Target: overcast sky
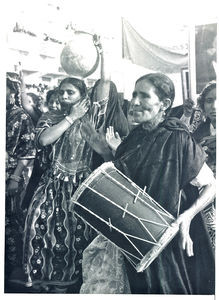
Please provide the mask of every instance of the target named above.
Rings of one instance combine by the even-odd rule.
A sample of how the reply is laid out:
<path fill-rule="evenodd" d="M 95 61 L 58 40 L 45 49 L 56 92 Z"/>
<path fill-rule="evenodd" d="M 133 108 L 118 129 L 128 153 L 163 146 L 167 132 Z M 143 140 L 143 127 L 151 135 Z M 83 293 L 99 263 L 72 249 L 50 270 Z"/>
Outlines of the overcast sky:
<path fill-rule="evenodd" d="M 218 16 L 218 4 L 216 7 L 217 0 L 76 0 L 13 0 L 6 0 L 4 6 L 8 12 L 5 16 L 5 28 L 10 29 L 15 20 L 22 22 L 37 32 L 47 29 L 47 32 L 51 31 L 57 35 L 62 34 L 63 26 L 70 21 L 84 29 L 96 31 L 97 33 L 114 36 L 120 34 L 120 23 L 121 17 L 126 18 L 137 31 L 150 41 L 155 43 L 159 43 L 164 45 L 173 44 L 176 40 L 185 38 L 185 31 L 182 29 L 192 24 L 215 22 Z"/>

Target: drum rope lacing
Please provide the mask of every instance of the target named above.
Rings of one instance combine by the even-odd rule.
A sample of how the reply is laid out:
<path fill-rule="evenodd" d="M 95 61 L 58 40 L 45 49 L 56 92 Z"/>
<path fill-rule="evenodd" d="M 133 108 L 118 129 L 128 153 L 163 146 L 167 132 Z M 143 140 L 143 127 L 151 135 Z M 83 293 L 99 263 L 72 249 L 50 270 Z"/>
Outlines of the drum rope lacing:
<path fill-rule="evenodd" d="M 145 229 L 154 241 L 154 242 L 138 237 L 136 237 L 130 234 L 126 233 L 129 236 L 136 239 L 140 240 L 156 245 L 157 240 L 155 239 L 151 233 L 145 226 L 142 222 L 141 219 L 134 214 L 128 211 L 126 212 L 132 216 L 132 217 L 136 218 L 139 222 Z M 75 204 L 81 207 L 89 212 L 94 215 L 109 226 L 110 226 L 118 231 L 124 235 L 124 233 L 117 228 L 112 224 L 111 220 L 110 218 L 110 223 L 94 213 L 90 210 L 81 204 L 77 202 L 75 202 Z M 92 191 L 105 199 L 122 210 L 123 210 L 123 207 L 118 205 L 118 204 L 113 203 L 110 199 L 104 196 L 98 192 L 93 189 L 89 187 Z M 162 226 L 167 227 L 166 225 L 151 221 L 146 219 L 142 219 L 143 221 Z"/>
<path fill-rule="evenodd" d="M 77 205 L 89 213 L 91 218 L 89 221 L 84 220 L 96 231 L 104 236 L 108 239 L 110 239 L 104 229 L 102 233 L 99 229 L 92 221 L 92 215 L 96 217 L 97 221 L 96 225 L 98 225 L 98 219 L 108 226 L 110 231 L 114 230 L 121 234 L 130 244 L 136 252 L 130 253 L 131 249 L 129 250 L 124 249 L 125 245 L 121 247 L 121 245 L 116 242 L 111 241 L 111 243 L 118 247 L 136 269 L 138 272 L 143 270 L 150 262 L 154 260 L 154 253 L 157 255 L 164 247 L 166 243 L 166 239 L 168 240 L 172 239 L 173 233 L 175 234 L 176 230 L 171 224 L 167 223 L 168 217 L 171 221 L 175 221 L 175 218 L 158 203 L 146 193 L 146 185 L 143 190 L 130 179 L 117 169 L 115 167 L 111 161 L 103 165 L 96 170 L 93 175 L 88 177 L 82 184 L 73 198 L 73 203 Z M 86 203 L 82 204 L 77 200 L 82 193 L 87 190 L 87 189 L 98 195 L 114 206 L 119 208 L 121 211 L 121 215 L 124 219 L 127 213 L 129 217 L 135 218 L 145 230 L 152 239 L 152 241 L 139 237 L 124 232 L 113 225 L 113 217 L 108 217 L 106 211 L 104 216 L 98 216 L 94 206 L 86 207 Z M 120 202 L 113 202 L 114 197 L 109 195 L 105 196 L 98 192 L 98 186 L 102 184 L 101 178 L 98 177 L 102 174 L 104 175 L 125 191 L 134 196 L 132 201 L 129 197 L 126 205 L 124 200 L 121 207 Z M 152 221 L 144 218 L 144 214 L 142 218 L 135 215 L 135 208 L 133 214 L 130 210 L 137 201 L 138 200 L 151 209 L 160 220 L 164 222 L 164 224 L 159 223 L 159 221 Z M 156 239 L 143 222 L 154 224 L 166 228 L 164 234 L 160 237 L 158 237 L 158 242 Z M 134 239 L 137 240 L 152 244 L 153 248 L 144 256 L 141 252 L 137 247 L 134 243 Z M 112 177 L 115 173 L 119 174 L 130 183 L 131 190 L 121 183 Z M 132 257 L 141 262 L 137 265 L 135 260 L 132 261 Z M 76 214 L 83 219 L 83 216 L 75 211 Z M 130 208 L 128 211 L 128 206 L 130 203 Z M 127 218 L 125 222 L 130 221 Z M 141 256 L 135 256 L 139 254 Z"/>
<path fill-rule="evenodd" d="M 152 199 L 154 198 L 152 198 L 142 190 L 139 190 L 137 194 L 137 195 L 132 191 L 127 188 L 127 187 L 120 183 L 115 179 L 107 173 L 106 172 L 102 170 L 102 173 L 115 182 L 121 187 L 127 191 L 131 194 L 135 196 L 134 203 L 136 202 L 137 198 L 141 201 L 146 205 L 150 207 L 162 220 L 167 226 L 170 226 L 168 222 L 162 217 L 162 214 L 174 220 L 175 220 L 172 215 L 171 215 L 162 208 L 162 206 L 161 206 Z M 157 205 L 164 212 L 160 211 L 159 211 L 152 206 L 146 202 L 140 197 L 138 195 L 140 192 L 146 196 L 152 203 Z M 95 192 L 91 187 L 83 183 L 87 188 L 91 189 Z M 134 187 L 136 187 L 132 182 L 131 182 Z M 158 224 L 164 226 L 163 224 L 157 223 Z M 110 202 L 112 202 L 111 199 Z M 101 193 L 100 195 L 102 196 Z"/>
<path fill-rule="evenodd" d="M 155 242 L 157 242 L 156 240 L 150 232 L 145 226 L 142 222 L 143 221 L 153 224 L 165 227 L 167 228 L 171 226 L 165 221 L 166 224 L 164 224 L 149 220 L 150 219 L 140 218 L 133 213 L 127 210 L 125 212 L 138 220 L 143 227 L 145 228 L 148 233 L 152 238 Z M 90 189 L 90 190 L 102 197 L 115 206 L 121 209 L 122 210 L 124 210 L 124 208 L 118 204 L 117 204 L 107 197 L 98 192 L 92 188 L 88 186 L 86 187 Z M 153 210 L 159 215 L 161 219 L 163 219 L 157 211 L 157 210 L 152 207 L 148 204 L 148 206 L 152 208 L 152 210 Z M 147 204 L 146 201 L 145 204 Z M 147 241 L 146 239 L 145 241 Z"/>
<path fill-rule="evenodd" d="M 144 256 L 134 244 L 129 238 L 130 237 L 144 241 L 154 245 L 156 245 L 158 244 L 144 239 L 138 238 L 132 235 L 128 234 L 126 234 L 113 225 L 112 224 L 110 219 L 109 217 L 109 222 L 103 219 L 99 216 L 94 213 L 84 206 L 79 203 L 77 203 L 78 205 L 93 215 L 94 215 L 104 223 L 108 225 L 109 226 L 123 235 L 130 243 L 135 249 L 142 257 Z M 131 253 L 128 252 L 123 249 L 123 250 L 139 260 L 140 260 L 139 258 Z M 88 222 L 85 220 L 94 230 L 98 231 L 97 229 Z M 80 217 L 81 217 L 76 211 L 75 213 Z"/>

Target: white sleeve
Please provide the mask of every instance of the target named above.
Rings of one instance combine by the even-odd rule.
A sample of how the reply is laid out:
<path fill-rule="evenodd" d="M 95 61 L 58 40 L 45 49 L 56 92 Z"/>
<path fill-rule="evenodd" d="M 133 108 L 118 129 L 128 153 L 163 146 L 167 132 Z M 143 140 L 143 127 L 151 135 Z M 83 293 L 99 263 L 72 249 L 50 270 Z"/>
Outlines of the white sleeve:
<path fill-rule="evenodd" d="M 196 177 L 190 182 L 193 186 L 195 186 L 199 188 L 208 184 L 215 180 L 214 177 L 214 175 L 212 171 L 208 166 L 206 163 L 204 163 L 200 171 Z"/>

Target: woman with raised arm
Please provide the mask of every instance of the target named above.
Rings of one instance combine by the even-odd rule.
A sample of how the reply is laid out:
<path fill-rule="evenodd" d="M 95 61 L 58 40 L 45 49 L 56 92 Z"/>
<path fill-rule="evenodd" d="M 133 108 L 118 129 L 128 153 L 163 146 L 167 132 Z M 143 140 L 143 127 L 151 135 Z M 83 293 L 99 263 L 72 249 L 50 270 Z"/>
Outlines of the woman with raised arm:
<path fill-rule="evenodd" d="M 36 292 L 57 293 L 78 293 L 82 283 L 81 268 L 82 256 L 84 248 L 90 243 L 92 236 L 92 229 L 74 214 L 71 203 L 71 197 L 78 186 L 91 172 L 92 164 L 93 149 L 84 138 L 83 125 L 86 121 L 92 120 L 97 128 L 99 123 L 106 111 L 107 107 L 110 81 L 102 76 L 100 85 L 97 90 L 96 99 L 92 104 L 87 94 L 87 89 L 83 80 L 69 77 L 62 80 L 58 89 L 61 110 L 49 111 L 42 115 L 37 125 L 37 147 L 42 148 L 51 145 L 50 159 L 32 199 L 27 215 L 24 242 L 24 266 L 27 279 L 26 285 L 33 287 Z M 103 60 L 103 51 L 101 51 L 101 57 Z"/>
<path fill-rule="evenodd" d="M 94 150 L 93 161 L 93 169 L 95 169 L 99 166 L 105 161 L 111 160 L 113 157 L 110 149 L 107 144 L 105 135 L 108 127 L 112 126 L 119 135 L 123 138 L 128 135 L 129 131 L 128 121 L 123 111 L 119 101 L 118 95 L 117 88 L 115 84 L 111 79 L 109 63 L 110 60 L 108 58 L 106 63 L 101 49 L 102 56 L 101 63 L 101 77 L 95 84 L 92 90 L 91 95 L 91 103 L 95 103 L 97 98 L 108 97 L 108 104 L 105 113 L 101 117 L 97 125 L 94 119 L 92 120 L 88 120 L 83 123 L 83 129 L 82 133 L 84 137 L 90 145 Z M 100 42 L 98 38 L 96 38 L 96 45 L 99 45 Z"/>

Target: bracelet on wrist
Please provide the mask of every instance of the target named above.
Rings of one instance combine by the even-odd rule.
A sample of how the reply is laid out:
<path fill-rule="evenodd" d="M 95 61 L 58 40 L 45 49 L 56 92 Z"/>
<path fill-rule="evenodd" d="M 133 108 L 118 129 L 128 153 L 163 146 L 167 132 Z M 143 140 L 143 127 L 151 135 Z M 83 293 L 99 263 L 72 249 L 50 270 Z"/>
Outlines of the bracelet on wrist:
<path fill-rule="evenodd" d="M 19 183 L 22 179 L 21 177 L 13 174 L 10 176 L 10 180 L 11 179 Z"/>
<path fill-rule="evenodd" d="M 65 116 L 65 118 L 70 125 L 71 125 L 75 122 L 68 116 Z"/>

